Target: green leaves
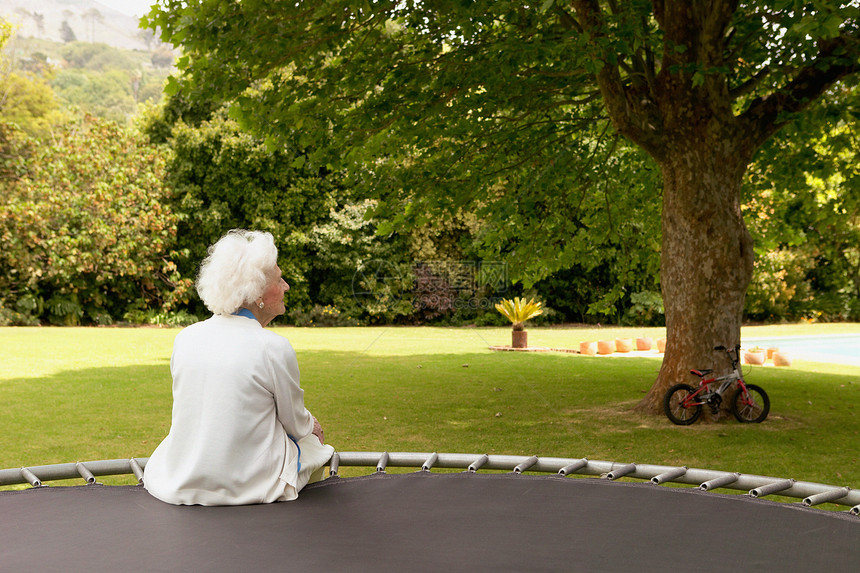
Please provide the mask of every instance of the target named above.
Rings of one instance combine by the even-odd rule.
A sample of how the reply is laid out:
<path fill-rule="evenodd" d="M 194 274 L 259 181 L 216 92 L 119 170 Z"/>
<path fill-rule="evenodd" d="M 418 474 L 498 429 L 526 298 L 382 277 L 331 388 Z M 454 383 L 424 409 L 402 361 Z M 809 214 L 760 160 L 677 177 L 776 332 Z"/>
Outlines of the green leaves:
<path fill-rule="evenodd" d="M 597 296 L 586 303 L 594 312 L 611 316 L 635 294 L 659 290 L 661 177 L 653 161 L 618 136 L 609 120 L 657 157 L 681 148 L 693 137 L 728 146 L 750 134 L 738 127 L 738 117 L 763 101 L 781 101 L 797 72 L 819 57 L 820 41 L 850 29 L 857 10 L 840 2 L 751 2 L 721 12 L 707 8 L 672 11 L 652 2 L 589 3 L 596 11 L 584 13 L 565 3 L 543 1 L 531 5 L 500 1 L 374 2 L 327 0 L 312 4 L 210 1 L 166 2 L 156 17 L 167 38 L 181 44 L 189 58 L 180 81 L 189 94 L 230 103 L 232 116 L 272 149 L 297 149 L 288 159 L 291 169 L 338 170 L 355 197 L 378 199 L 384 230 L 406 233 L 433 220 L 449 221 L 465 211 L 478 217 L 472 250 L 489 260 L 503 260 L 510 265 L 512 279 L 528 286 L 571 267 L 595 277 Z"/>
<path fill-rule="evenodd" d="M 197 126 L 179 122 L 173 125 L 170 137 L 173 153 L 167 166 L 167 185 L 174 190 L 171 206 L 180 218 L 175 248 L 189 254 L 175 261 L 182 276 L 193 276 L 209 245 L 233 228 L 252 228 L 272 232 L 279 248 L 280 265 L 291 287 L 289 296 L 291 308 L 311 304 L 311 293 L 316 293 L 322 274 L 313 272 L 316 258 L 313 233 L 315 226 L 328 219 L 342 197 L 336 176 L 327 176 L 307 166 L 307 153 L 297 148 L 296 143 L 273 138 L 262 140 L 245 133 L 221 108 Z M 202 307 L 193 310 L 205 313 Z"/>
<path fill-rule="evenodd" d="M 704 83 L 705 79 L 705 75 L 703 71 L 698 70 L 692 74 L 692 83 L 693 87 L 699 87 Z"/>
<path fill-rule="evenodd" d="M 177 94 L 180 88 L 180 84 L 174 76 L 169 76 L 165 84 L 164 89 L 164 93 L 169 96 L 172 96 Z"/>
<path fill-rule="evenodd" d="M 834 91 L 812 108 L 807 116 L 779 134 L 763 148 L 748 173 L 744 188 L 744 214 L 756 242 L 757 257 L 754 278 L 746 300 L 747 313 L 756 319 L 786 316 L 790 319 L 855 320 L 860 316 L 860 249 L 860 174 L 855 142 L 858 138 L 858 121 L 849 113 L 858 103 L 858 89 Z"/>
<path fill-rule="evenodd" d="M 28 305 L 29 310 L 53 322 L 64 324 L 92 321 L 97 317 L 120 318 L 132 303 L 169 307 L 187 291 L 191 281 L 164 273 L 165 260 L 175 229 L 175 216 L 166 207 L 163 183 L 165 159 L 162 151 L 148 146 L 134 133 L 112 123 L 89 117 L 55 130 L 53 140 L 33 149 L 25 171 L 16 178 L 2 180 L 3 199 L 0 203 L 0 289 L 8 305 L 21 300 L 38 300 L 37 306 Z"/>

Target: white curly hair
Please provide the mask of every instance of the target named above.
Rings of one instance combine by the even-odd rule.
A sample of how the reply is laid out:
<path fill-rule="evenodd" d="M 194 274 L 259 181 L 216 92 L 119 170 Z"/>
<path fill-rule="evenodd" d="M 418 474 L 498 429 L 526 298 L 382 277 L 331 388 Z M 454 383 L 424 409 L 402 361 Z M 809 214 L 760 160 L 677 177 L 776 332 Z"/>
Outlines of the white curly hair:
<path fill-rule="evenodd" d="M 267 232 L 232 229 L 208 249 L 208 255 L 202 262 L 196 285 L 198 293 L 208 309 L 216 315 L 231 315 L 244 305 L 249 304 L 261 297 L 277 265 L 277 249 L 272 235 Z"/>

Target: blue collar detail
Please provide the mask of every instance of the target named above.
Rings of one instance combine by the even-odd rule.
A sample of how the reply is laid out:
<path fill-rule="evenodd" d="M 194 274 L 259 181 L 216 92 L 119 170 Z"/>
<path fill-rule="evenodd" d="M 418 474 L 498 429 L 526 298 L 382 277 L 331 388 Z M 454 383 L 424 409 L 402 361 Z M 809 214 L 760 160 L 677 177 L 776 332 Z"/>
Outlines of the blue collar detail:
<path fill-rule="evenodd" d="M 253 313 L 249 310 L 245 308 L 240 308 L 237 312 L 231 313 L 235 316 L 241 316 L 255 320 L 256 320 L 256 318 Z"/>

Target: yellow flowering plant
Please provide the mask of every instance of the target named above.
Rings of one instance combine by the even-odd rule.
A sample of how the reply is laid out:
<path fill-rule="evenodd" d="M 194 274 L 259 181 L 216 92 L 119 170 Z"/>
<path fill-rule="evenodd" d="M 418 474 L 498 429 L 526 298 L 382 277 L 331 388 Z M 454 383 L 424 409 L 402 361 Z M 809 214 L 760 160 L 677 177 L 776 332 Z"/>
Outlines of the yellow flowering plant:
<path fill-rule="evenodd" d="M 513 330 L 524 330 L 524 322 L 543 313 L 541 302 L 535 302 L 533 298 L 527 301 L 523 298 L 516 296 L 513 300 L 509 299 L 504 299 L 499 303 L 495 304 L 495 308 L 513 324 Z"/>

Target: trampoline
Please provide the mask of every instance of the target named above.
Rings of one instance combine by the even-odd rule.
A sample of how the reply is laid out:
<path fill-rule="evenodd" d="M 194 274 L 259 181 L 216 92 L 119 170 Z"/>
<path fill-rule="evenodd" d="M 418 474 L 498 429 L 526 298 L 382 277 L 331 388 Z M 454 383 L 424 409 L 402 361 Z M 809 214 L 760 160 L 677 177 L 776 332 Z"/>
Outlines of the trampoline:
<path fill-rule="evenodd" d="M 695 469 L 558 458 L 448 454 L 345 452 L 331 458 L 331 478 L 305 487 L 296 501 L 262 505 L 220 507 L 172 506 L 150 496 L 141 486 L 96 486 L 96 474 L 137 473 L 147 460 L 117 460 L 0 471 L 0 485 L 80 476 L 92 485 L 46 487 L 0 492 L 0 514 L 5 528 L 0 540 L 0 569 L 46 571 L 243 571 L 668 571 L 767 571 L 856 570 L 860 555 L 860 491 L 792 480 Z M 361 477 L 338 477 L 341 466 L 375 466 L 375 472 Z M 825 511 L 811 506 L 828 501 L 845 506 L 848 511 Z M 712 492 L 718 487 L 743 489 L 752 485 L 748 496 Z M 801 503 L 778 502 L 760 498 L 775 494 L 803 499 Z M 421 468 L 411 473 L 388 474 L 387 467 Z M 692 488 L 660 487 L 670 481 L 700 486 Z M 466 471 L 440 474 L 435 468 L 459 468 Z M 642 481 L 615 481 L 625 475 Z M 594 477 L 574 480 L 571 473 Z"/>

